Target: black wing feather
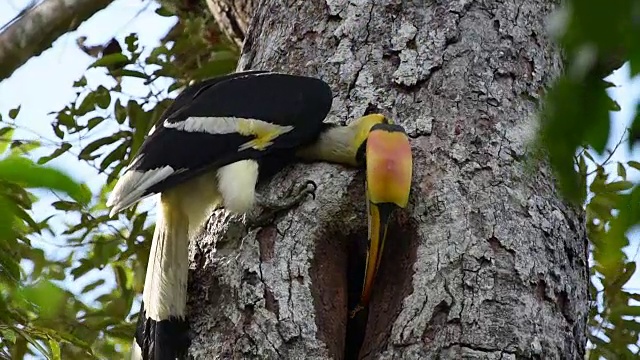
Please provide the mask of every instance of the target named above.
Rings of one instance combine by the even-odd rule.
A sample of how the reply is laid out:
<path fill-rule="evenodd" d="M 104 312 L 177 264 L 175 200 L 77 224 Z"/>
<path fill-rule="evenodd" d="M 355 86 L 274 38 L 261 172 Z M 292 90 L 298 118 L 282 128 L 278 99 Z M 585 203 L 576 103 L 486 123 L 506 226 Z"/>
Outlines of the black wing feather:
<path fill-rule="evenodd" d="M 221 82 L 244 76 L 251 76 L 257 74 L 267 73 L 269 71 L 259 70 L 251 70 L 249 71 L 233 73 L 209 79 L 207 79 L 189 86 L 184 89 L 180 93 L 163 113 L 160 117 L 157 123 L 160 124 L 166 119 L 180 109 L 190 104 L 199 96 L 201 92 Z"/>
<path fill-rule="evenodd" d="M 259 159 L 277 150 L 290 149 L 313 141 L 319 134 L 323 121 L 330 109 L 333 96 L 328 85 L 321 80 L 315 78 L 267 72 L 254 72 L 240 76 L 229 76 L 225 79 L 217 79 L 205 85 L 200 84 L 194 85 L 196 89 L 189 88 L 181 99 L 176 99 L 177 105 L 172 104 L 157 124 L 157 129 L 144 141 L 137 156 L 129 170 L 146 171 L 169 165 L 175 170 L 184 169 L 186 171 L 176 173 L 150 187 L 144 196 L 159 192 L 189 179 L 211 168 L 217 168 L 244 159 Z M 239 147 L 255 137 L 236 134 L 213 134 L 201 132 L 189 132 L 163 126 L 165 120 L 171 123 L 183 121 L 191 117 L 231 117 L 257 119 L 282 126 L 293 125 L 293 130 L 281 135 L 265 150 L 248 149 L 239 151 Z"/>

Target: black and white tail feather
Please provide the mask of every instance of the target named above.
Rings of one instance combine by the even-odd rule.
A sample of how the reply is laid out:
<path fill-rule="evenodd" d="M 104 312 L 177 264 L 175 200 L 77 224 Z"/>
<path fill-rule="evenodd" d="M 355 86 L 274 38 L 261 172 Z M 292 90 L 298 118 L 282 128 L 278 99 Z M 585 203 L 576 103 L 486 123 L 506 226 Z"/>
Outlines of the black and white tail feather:
<path fill-rule="evenodd" d="M 188 242 L 215 208 L 223 207 L 232 212 L 245 213 L 253 207 L 255 200 L 255 187 L 259 177 L 276 172 L 286 165 L 286 161 L 273 161 L 280 156 L 289 160 L 293 149 L 315 141 L 322 129 L 322 122 L 331 107 L 332 93 L 328 85 L 319 79 L 262 71 L 247 71 L 207 80 L 186 88 L 174 101 L 151 131 L 134 159 L 118 181 L 107 203 L 112 215 L 151 195 L 158 194 L 158 212 L 147 269 L 141 307 L 132 352 L 132 359 L 185 359 L 190 342 L 186 317 L 186 293 L 188 273 Z"/>

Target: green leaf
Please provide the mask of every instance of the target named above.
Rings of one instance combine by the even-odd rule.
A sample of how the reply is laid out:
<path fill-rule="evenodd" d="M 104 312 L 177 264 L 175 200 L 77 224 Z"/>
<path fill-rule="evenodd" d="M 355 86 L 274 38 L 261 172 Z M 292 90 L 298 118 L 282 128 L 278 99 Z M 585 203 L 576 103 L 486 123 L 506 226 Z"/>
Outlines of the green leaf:
<path fill-rule="evenodd" d="M 138 78 L 145 79 L 145 80 L 149 78 L 149 76 L 142 72 L 133 70 L 123 69 L 119 72 L 120 77 L 121 76 L 133 77 Z"/>
<path fill-rule="evenodd" d="M 0 128 L 0 154 L 4 153 L 4 152 L 7 148 L 11 142 L 12 137 L 15 129 L 12 127 L 3 127 L 5 128 Z"/>
<path fill-rule="evenodd" d="M 61 354 L 60 347 L 58 343 L 58 342 L 53 339 L 49 339 L 49 345 L 51 349 L 51 353 L 52 357 L 53 360 L 60 360 L 61 358 Z"/>
<path fill-rule="evenodd" d="M 91 291 L 94 290 L 100 286 L 101 286 L 106 283 L 104 279 L 99 279 L 85 286 L 81 291 L 83 294 Z"/>
<path fill-rule="evenodd" d="M 113 135 L 108 137 L 98 139 L 88 144 L 80 153 L 78 157 L 83 160 L 92 160 L 98 157 L 97 155 L 95 156 L 91 154 L 96 151 L 100 148 L 100 147 L 111 144 L 115 142 L 120 139 L 119 132 Z"/>
<path fill-rule="evenodd" d="M 633 183 L 629 181 L 614 181 L 616 182 L 612 182 L 605 185 L 605 191 L 610 192 L 618 192 L 628 190 L 632 188 L 633 187 Z"/>
<path fill-rule="evenodd" d="M 87 126 L 88 130 L 91 130 L 105 120 L 104 117 L 98 116 L 95 117 L 87 121 Z"/>
<path fill-rule="evenodd" d="M 38 166 L 31 161 L 25 158 L 14 156 L 10 156 L 0 161 L 0 179 L 16 183 L 29 188 L 46 188 L 63 191 L 77 201 L 82 203 L 86 203 L 91 199 L 91 194 L 86 188 L 79 185 L 66 175 L 57 170 Z"/>
<path fill-rule="evenodd" d="M 2 335 L 1 338 L 14 344 L 16 343 L 16 334 L 12 329 L 8 328 L 0 328 L 0 334 Z"/>
<path fill-rule="evenodd" d="M 129 58 L 123 54 L 121 53 L 114 53 L 105 56 L 99 59 L 90 65 L 89 68 L 104 67 L 108 65 L 112 65 L 122 63 L 129 63 Z"/>
<path fill-rule="evenodd" d="M 28 140 L 24 141 L 18 140 L 14 140 L 11 144 L 11 155 L 22 155 L 27 154 L 41 146 L 40 142 L 36 140 Z"/>
<path fill-rule="evenodd" d="M 20 280 L 20 266 L 17 260 L 11 252 L 4 251 L 0 251 L 0 279 L 5 280 L 2 282 L 7 282 L 11 284 L 17 285 Z M 10 225 L 11 219 L 5 214 L 0 214 L 0 220 L 4 221 L 1 225 Z M 0 231 L 0 235 L 6 238 L 7 234 L 8 235 L 6 231 Z M 0 201 L 0 205 L 7 205 L 3 204 Z M 0 209 L 1 212 L 4 209 Z M 2 230 L 1 226 L 0 230 Z"/>
<path fill-rule="evenodd" d="M 39 309 L 39 316 L 48 319 L 55 319 L 60 313 L 62 304 L 64 305 L 65 296 L 64 291 L 50 281 L 40 281 L 34 285 L 23 289 L 22 292 L 26 299 L 40 308 Z"/>
<path fill-rule="evenodd" d="M 87 94 L 82 101 L 75 111 L 75 115 L 82 116 L 87 114 L 92 111 L 96 108 L 97 95 L 97 91 L 92 91 Z M 64 115 L 61 112 L 58 117 L 59 121 L 64 125 L 68 127 L 72 127 L 76 125 L 75 120 L 74 122 L 73 117 L 69 114 L 63 123 L 61 117 Z"/>
<path fill-rule="evenodd" d="M 20 112 L 21 106 L 17 106 L 19 107 L 10 110 L 8 114 L 10 118 L 10 119 L 15 120 Z"/>
<path fill-rule="evenodd" d="M 68 128 L 72 128 L 76 126 L 76 123 L 73 116 L 69 113 L 64 112 L 60 112 L 57 117 L 58 123 Z M 87 108 L 85 113 L 82 113 L 78 115 L 83 115 L 94 108 L 89 105 L 85 104 L 86 100 L 88 99 L 93 102 L 92 97 L 88 96 L 87 96 L 83 102 L 83 106 L 82 104 L 81 107 L 84 106 Z"/>
<path fill-rule="evenodd" d="M 16 216 L 17 217 L 22 220 L 27 224 L 28 224 L 32 231 L 38 233 L 40 232 L 40 227 L 36 221 L 23 209 L 19 207 L 17 208 L 16 208 L 14 212 Z"/>
<path fill-rule="evenodd" d="M 628 149 L 631 150 L 635 144 L 636 142 L 640 141 L 640 104 L 638 104 L 636 108 L 636 112 L 633 120 L 629 128 L 629 136 Z"/>
<path fill-rule="evenodd" d="M 36 278 L 39 277 L 42 271 L 47 263 L 43 249 L 33 248 L 29 252 L 25 254 L 25 258 L 26 258 L 32 261 L 34 267 L 33 271 L 34 272 L 30 275 Z"/>
<path fill-rule="evenodd" d="M 75 280 L 84 275 L 90 271 L 96 268 L 94 264 L 90 261 L 86 259 L 80 259 L 80 264 L 71 270 L 70 273 L 72 276 L 74 280 Z"/>
<path fill-rule="evenodd" d="M 139 121 L 144 120 L 148 120 L 150 114 L 145 112 L 137 101 L 131 100 L 127 102 L 127 111 L 129 118 L 129 123 L 132 128 L 137 128 Z"/>
<path fill-rule="evenodd" d="M 111 102 L 111 98 L 110 93 L 105 87 L 101 85 L 98 88 L 95 92 L 96 96 L 95 95 L 95 100 L 98 107 L 102 109 L 107 109 L 109 106 Z"/>
<path fill-rule="evenodd" d="M 171 17 L 175 15 L 171 12 L 171 11 L 166 8 L 161 6 L 155 10 L 155 13 L 163 17 Z"/>
<path fill-rule="evenodd" d="M 125 39 L 125 43 L 127 46 L 127 51 L 131 52 L 132 53 L 136 52 L 136 51 L 138 47 L 136 43 L 137 43 L 138 37 L 135 33 L 130 33 Z"/>
<path fill-rule="evenodd" d="M 622 178 L 626 180 L 626 176 L 627 176 L 625 167 L 624 166 L 621 162 L 618 162 L 617 167 L 617 175 Z"/>
<path fill-rule="evenodd" d="M 631 278 L 634 274 L 636 270 L 636 263 L 632 261 L 625 264 L 624 268 L 624 272 L 621 273 L 616 280 L 616 284 L 620 287 L 623 287 Z"/>
<path fill-rule="evenodd" d="M 14 328 L 14 330 L 20 334 L 22 338 L 23 338 L 38 351 L 44 356 L 45 356 L 50 352 L 47 352 L 45 348 L 28 333 L 22 329 L 18 328 Z"/>
<path fill-rule="evenodd" d="M 589 159 L 592 163 L 595 163 L 595 161 L 591 154 L 590 153 L 590 152 L 585 150 L 584 153 L 585 157 Z"/>
<path fill-rule="evenodd" d="M 81 210 L 81 205 L 76 202 L 66 201 L 61 201 L 56 201 L 51 204 L 53 207 L 59 210 L 68 211 L 77 210 Z"/>
<path fill-rule="evenodd" d="M 626 306 L 621 308 L 617 309 L 617 311 L 620 315 L 633 316 L 640 316 L 640 306 Z"/>
<path fill-rule="evenodd" d="M 125 107 L 121 105 L 120 99 L 117 99 L 114 106 L 114 111 L 116 120 L 119 124 L 123 124 L 127 116 L 127 111 Z"/>
<path fill-rule="evenodd" d="M 604 84 L 599 78 L 579 79 L 567 77 L 561 77 L 545 96 L 546 103 L 541 114 L 542 125 L 540 130 L 539 139 L 548 152 L 551 165 L 558 180 L 558 184 L 563 195 L 576 204 L 581 204 L 584 200 L 581 196 L 580 180 L 573 166 L 573 160 L 577 149 L 585 144 L 591 145 L 595 151 L 602 153 L 606 146 L 610 125 L 609 112 L 605 109 L 610 100 L 604 88 Z M 576 98 L 582 99 L 577 102 Z"/>
<path fill-rule="evenodd" d="M 237 64 L 238 57 L 235 53 L 228 51 L 222 51 L 214 54 L 214 60 L 207 63 L 200 67 L 194 72 L 193 77 L 200 79 L 209 78 L 226 74 L 234 70 Z"/>
<path fill-rule="evenodd" d="M 73 83 L 73 87 L 83 87 L 87 85 L 87 80 L 85 76 L 82 76 L 81 78 Z"/>
<path fill-rule="evenodd" d="M 113 151 L 103 159 L 99 166 L 100 169 L 104 171 L 115 161 L 124 159 L 126 153 L 128 148 L 128 141 L 126 141 L 121 144 Z"/>
<path fill-rule="evenodd" d="M 637 170 L 640 170 L 640 162 L 635 161 L 631 160 L 633 161 L 628 161 L 627 164 L 633 168 Z"/>
<path fill-rule="evenodd" d="M 58 124 L 52 123 L 51 125 L 53 130 L 55 134 L 59 139 L 63 139 L 65 135 L 65 134 L 60 128 Z"/>
<path fill-rule="evenodd" d="M 73 146 L 69 143 L 65 142 L 63 142 L 60 147 L 54 150 L 50 155 L 39 158 L 37 163 L 41 165 L 46 163 L 58 157 L 68 151 Z"/>

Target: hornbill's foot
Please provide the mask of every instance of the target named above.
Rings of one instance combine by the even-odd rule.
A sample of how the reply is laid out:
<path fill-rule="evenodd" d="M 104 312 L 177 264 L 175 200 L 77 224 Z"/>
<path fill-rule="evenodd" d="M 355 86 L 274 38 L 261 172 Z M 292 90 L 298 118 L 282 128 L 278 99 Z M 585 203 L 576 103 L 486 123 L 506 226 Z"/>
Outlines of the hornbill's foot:
<path fill-rule="evenodd" d="M 253 228 L 262 227 L 271 224 L 278 213 L 292 208 L 301 203 L 308 195 L 312 195 L 313 199 L 315 199 L 315 193 L 318 185 L 312 180 L 308 180 L 301 184 L 295 184 L 288 189 L 287 193 L 283 198 L 276 200 L 268 200 L 259 194 L 256 194 L 256 203 L 265 210 L 257 218 L 249 220 L 247 224 L 249 228 Z"/>

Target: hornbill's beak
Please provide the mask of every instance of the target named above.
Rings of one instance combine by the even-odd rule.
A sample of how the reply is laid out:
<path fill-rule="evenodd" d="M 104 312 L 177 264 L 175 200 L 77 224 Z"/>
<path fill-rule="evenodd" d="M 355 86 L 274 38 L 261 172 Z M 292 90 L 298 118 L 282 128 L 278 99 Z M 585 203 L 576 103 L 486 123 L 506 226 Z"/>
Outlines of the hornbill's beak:
<path fill-rule="evenodd" d="M 412 155 L 409 140 L 403 128 L 398 125 L 381 123 L 372 127 L 366 143 L 366 190 L 368 209 L 368 250 L 363 289 L 359 306 L 368 306 L 375 277 L 378 270 L 386 238 L 388 226 L 393 212 L 396 208 L 406 208 L 410 191 L 412 175 Z"/>

